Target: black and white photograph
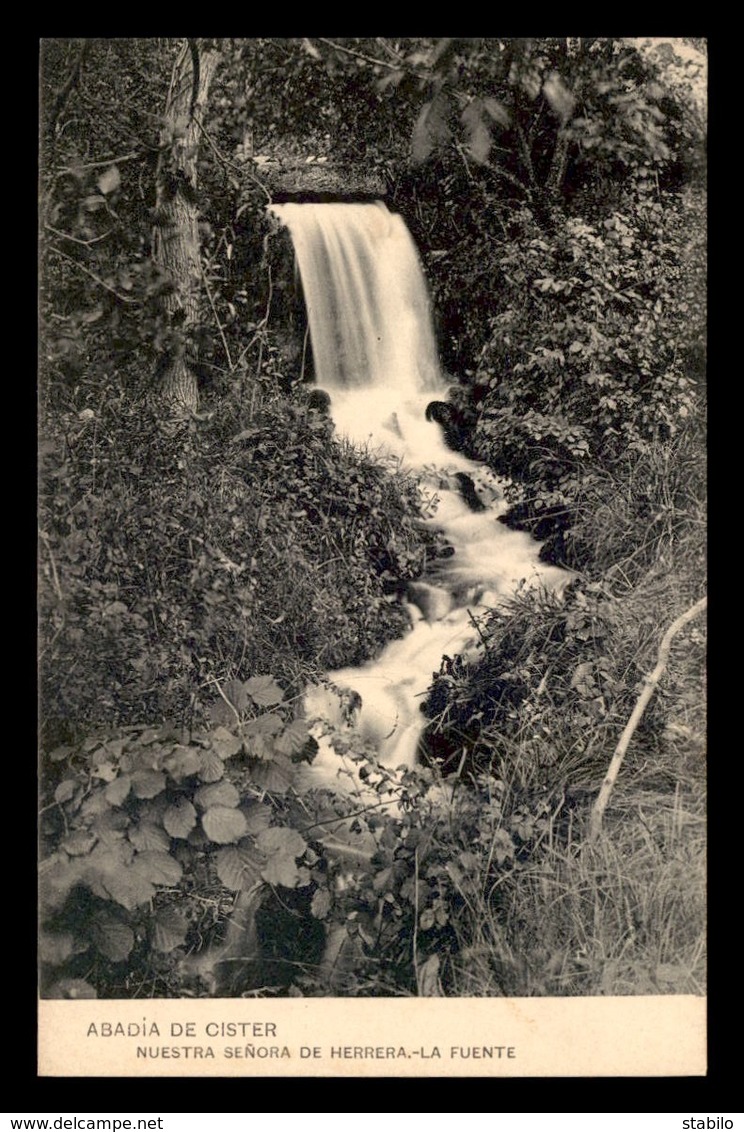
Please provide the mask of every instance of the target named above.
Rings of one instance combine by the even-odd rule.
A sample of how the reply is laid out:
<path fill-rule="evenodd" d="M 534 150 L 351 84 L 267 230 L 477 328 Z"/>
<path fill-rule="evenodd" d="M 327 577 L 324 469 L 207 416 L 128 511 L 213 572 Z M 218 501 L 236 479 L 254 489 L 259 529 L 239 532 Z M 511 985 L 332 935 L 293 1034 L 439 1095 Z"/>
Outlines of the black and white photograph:
<path fill-rule="evenodd" d="M 41 1072 L 163 1075 L 528 1075 L 542 1021 L 562 1076 L 571 1045 L 582 1075 L 616 1028 L 600 1020 L 612 1005 L 636 1037 L 597 1072 L 704 1073 L 706 980 L 706 411 L 707 41 L 700 38 L 318 38 L 44 38 L 39 43 L 38 503 L 39 991 Z M 655 1047 L 656 1025 L 677 1036 Z"/>

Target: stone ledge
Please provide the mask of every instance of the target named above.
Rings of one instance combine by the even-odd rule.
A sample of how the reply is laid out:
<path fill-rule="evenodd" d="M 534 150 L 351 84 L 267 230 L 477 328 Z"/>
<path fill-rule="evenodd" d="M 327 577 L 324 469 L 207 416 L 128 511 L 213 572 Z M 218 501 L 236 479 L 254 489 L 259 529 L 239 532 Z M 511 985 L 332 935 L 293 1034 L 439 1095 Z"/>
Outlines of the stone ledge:
<path fill-rule="evenodd" d="M 250 170 L 251 174 L 261 180 L 276 203 L 289 200 L 330 200 L 351 199 L 368 200 L 384 198 L 387 192 L 384 180 L 376 174 L 366 175 L 323 159 L 301 161 L 289 163 L 270 158 L 251 161 Z"/>

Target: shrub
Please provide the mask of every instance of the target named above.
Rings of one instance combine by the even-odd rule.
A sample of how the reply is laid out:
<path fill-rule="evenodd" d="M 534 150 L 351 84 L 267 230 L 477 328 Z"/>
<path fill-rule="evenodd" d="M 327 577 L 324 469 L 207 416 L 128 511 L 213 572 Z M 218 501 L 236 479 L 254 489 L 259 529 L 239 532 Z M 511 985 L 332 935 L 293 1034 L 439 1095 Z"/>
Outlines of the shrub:
<path fill-rule="evenodd" d="M 171 718 L 183 724 L 202 717 L 216 679 L 244 678 L 267 669 L 298 692 L 305 673 L 363 661 L 402 631 L 408 618 L 396 595 L 402 581 L 421 571 L 427 551 L 418 520 L 418 492 L 413 481 L 389 473 L 333 438 L 331 422 L 306 408 L 300 397 L 288 400 L 263 387 L 243 406 L 239 397 L 226 398 L 212 415 L 169 430 L 152 411 L 111 398 L 98 409 L 57 416 L 53 437 L 43 444 L 40 480 L 42 520 L 41 671 L 44 724 L 127 724 Z"/>

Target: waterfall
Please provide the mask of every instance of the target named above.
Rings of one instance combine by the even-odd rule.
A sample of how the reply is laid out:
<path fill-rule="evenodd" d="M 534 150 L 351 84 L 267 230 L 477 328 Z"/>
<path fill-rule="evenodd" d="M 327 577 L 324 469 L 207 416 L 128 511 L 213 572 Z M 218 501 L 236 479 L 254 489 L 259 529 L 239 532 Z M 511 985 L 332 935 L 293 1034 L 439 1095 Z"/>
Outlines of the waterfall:
<path fill-rule="evenodd" d="M 538 561 L 539 545 L 525 533 L 510 530 L 497 520 L 507 509 L 498 480 L 482 465 L 448 448 L 437 421 L 427 419 L 426 406 L 433 400 L 445 400 L 447 387 L 438 363 L 428 291 L 414 243 L 402 218 L 380 203 L 283 204 L 270 207 L 291 234 L 306 302 L 317 385 L 329 393 L 331 414 L 338 433 L 418 474 L 439 500 L 431 521 L 454 549 L 452 556 L 435 560 L 429 575 L 408 587 L 409 633 L 388 645 L 379 658 L 361 666 L 328 674 L 334 686 L 351 690 L 359 703 L 354 733 L 374 743 L 382 764 L 415 766 L 425 720 L 419 705 L 444 655 L 464 654 L 475 645 L 473 618 L 508 597 L 519 584 L 561 588 L 570 575 Z M 336 692 L 318 687 L 305 696 L 308 716 L 342 727 L 345 717 Z M 329 743 L 323 743 L 311 771 L 336 781 L 341 761 Z"/>

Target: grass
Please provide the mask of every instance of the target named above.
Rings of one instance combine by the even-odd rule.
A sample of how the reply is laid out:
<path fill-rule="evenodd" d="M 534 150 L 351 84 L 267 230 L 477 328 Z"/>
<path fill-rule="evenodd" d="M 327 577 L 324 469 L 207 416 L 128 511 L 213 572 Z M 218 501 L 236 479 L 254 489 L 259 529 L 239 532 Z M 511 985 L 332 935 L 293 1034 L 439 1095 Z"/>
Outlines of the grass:
<path fill-rule="evenodd" d="M 505 785 L 500 827 L 515 841 L 515 859 L 472 880 L 462 890 L 453 923 L 456 940 L 448 961 L 448 992 L 457 995 L 604 995 L 705 993 L 706 979 L 705 622 L 698 617 L 673 642 L 668 667 L 632 740 L 595 845 L 588 844 L 589 810 L 668 624 L 704 593 L 705 563 L 704 458 L 698 435 L 691 429 L 673 444 L 657 445 L 610 472 L 593 475 L 578 503 L 573 564 L 584 568 L 561 601 L 543 593 L 517 593 L 506 609 L 492 612 L 481 625 L 485 645 L 479 662 L 455 669 L 456 679 L 433 683 L 427 705 L 437 750 L 452 750 L 464 775 L 493 774 Z"/>

